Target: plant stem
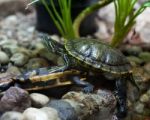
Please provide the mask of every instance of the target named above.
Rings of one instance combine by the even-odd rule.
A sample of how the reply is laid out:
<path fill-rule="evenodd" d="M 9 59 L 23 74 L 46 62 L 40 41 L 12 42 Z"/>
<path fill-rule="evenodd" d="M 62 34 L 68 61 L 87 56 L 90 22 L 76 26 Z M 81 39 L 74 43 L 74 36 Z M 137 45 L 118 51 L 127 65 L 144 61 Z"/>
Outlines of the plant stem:
<path fill-rule="evenodd" d="M 117 47 L 124 39 L 126 35 L 127 37 L 127 35 L 135 23 L 135 21 L 133 18 L 128 24 L 121 29 L 120 28 L 120 32 L 119 30 L 114 32 L 114 33 L 111 43 L 110 43 L 112 47 Z"/>
<path fill-rule="evenodd" d="M 77 37 L 81 36 L 79 34 L 79 28 L 82 21 L 89 15 L 95 11 L 107 5 L 114 0 L 101 0 L 99 1 L 93 5 L 88 7 L 79 14 L 76 18 L 73 23 L 73 27 L 75 34 L 76 38 Z"/>
<path fill-rule="evenodd" d="M 49 15 L 52 19 L 57 28 L 62 35 L 63 36 L 65 36 L 64 32 L 58 20 L 57 21 L 54 15 L 50 9 L 46 1 L 45 0 L 41 0 L 41 1 L 45 7 Z M 53 2 L 53 1 L 52 0 L 52 2 Z"/>
<path fill-rule="evenodd" d="M 141 5 L 141 6 L 138 10 L 134 10 L 134 7 L 136 3 L 139 0 L 114 0 L 115 12 L 115 19 L 114 30 L 114 34 L 112 40 L 110 44 L 112 47 L 116 47 L 122 42 L 129 32 L 135 23 L 135 19 L 148 7 L 150 7 L 150 2 L 149 0 Z"/>
<path fill-rule="evenodd" d="M 60 13 L 56 8 L 56 7 L 54 3 L 54 0 L 49 0 L 49 2 L 51 6 L 52 7 L 49 7 L 46 1 L 47 0 L 41 0 L 41 1 L 45 7 L 49 15 L 53 21 L 58 30 L 63 37 L 67 39 L 75 38 L 75 34 L 74 33 L 72 20 L 71 15 L 71 0 L 57 0 L 58 2 L 59 7 L 60 9 Z"/>
<path fill-rule="evenodd" d="M 117 47 L 122 41 L 127 34 L 129 32 L 122 31 L 121 32 L 115 33 L 114 33 L 111 44 L 112 47 Z"/>

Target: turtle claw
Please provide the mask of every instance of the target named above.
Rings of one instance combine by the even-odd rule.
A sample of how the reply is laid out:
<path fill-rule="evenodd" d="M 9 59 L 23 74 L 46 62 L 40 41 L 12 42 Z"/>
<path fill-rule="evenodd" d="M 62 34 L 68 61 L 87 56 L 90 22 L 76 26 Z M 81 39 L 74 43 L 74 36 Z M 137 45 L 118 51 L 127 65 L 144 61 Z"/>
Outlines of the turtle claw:
<path fill-rule="evenodd" d="M 123 107 L 121 107 L 119 111 L 118 111 L 116 115 L 118 118 L 122 118 L 126 117 L 127 113 L 127 110 Z"/>
<path fill-rule="evenodd" d="M 16 79 L 17 80 L 21 82 L 25 82 L 31 79 L 29 78 L 37 75 L 38 75 L 40 71 L 40 69 L 38 70 L 34 70 L 27 72 L 26 72 L 22 74 L 17 76 Z"/>
<path fill-rule="evenodd" d="M 89 93 L 93 92 L 94 88 L 94 86 L 93 85 L 89 85 L 83 88 L 83 90 L 84 93 Z"/>
<path fill-rule="evenodd" d="M 17 81 L 24 82 L 28 80 L 29 78 L 30 77 L 25 74 L 21 74 L 23 75 L 20 75 L 15 78 L 16 80 Z"/>

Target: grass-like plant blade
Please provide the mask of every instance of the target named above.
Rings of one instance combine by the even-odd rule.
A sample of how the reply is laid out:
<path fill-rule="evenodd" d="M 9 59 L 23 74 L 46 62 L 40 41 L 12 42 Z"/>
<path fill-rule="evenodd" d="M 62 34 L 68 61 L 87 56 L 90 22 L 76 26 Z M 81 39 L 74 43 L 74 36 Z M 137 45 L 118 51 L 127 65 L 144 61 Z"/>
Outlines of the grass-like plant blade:
<path fill-rule="evenodd" d="M 88 7 L 81 12 L 75 19 L 73 23 L 73 27 L 75 34 L 76 37 L 80 37 L 79 32 L 79 28 L 81 24 L 82 21 L 89 15 L 95 11 L 107 5 L 113 1 L 114 0 L 99 0 L 98 2 Z"/>
<path fill-rule="evenodd" d="M 118 46 L 124 39 L 135 23 L 135 21 L 136 17 L 140 15 L 147 7 L 150 7 L 150 1 L 148 1 L 141 5 L 141 6 L 138 10 L 134 11 L 134 7 L 137 2 L 137 0 L 114 0 L 115 12 L 116 19 L 115 17 L 114 32 L 113 37 L 111 42 L 111 46 L 114 47 Z"/>

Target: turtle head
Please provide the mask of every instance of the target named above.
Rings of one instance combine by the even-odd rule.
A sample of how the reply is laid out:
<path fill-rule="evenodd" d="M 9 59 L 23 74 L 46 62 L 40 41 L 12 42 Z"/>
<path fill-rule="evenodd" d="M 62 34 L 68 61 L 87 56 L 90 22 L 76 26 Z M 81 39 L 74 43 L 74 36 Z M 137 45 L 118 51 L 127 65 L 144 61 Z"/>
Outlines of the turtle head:
<path fill-rule="evenodd" d="M 65 52 L 65 49 L 63 45 L 50 37 L 46 36 L 43 36 L 43 43 L 49 51 L 54 53 L 58 55 L 59 55 Z"/>

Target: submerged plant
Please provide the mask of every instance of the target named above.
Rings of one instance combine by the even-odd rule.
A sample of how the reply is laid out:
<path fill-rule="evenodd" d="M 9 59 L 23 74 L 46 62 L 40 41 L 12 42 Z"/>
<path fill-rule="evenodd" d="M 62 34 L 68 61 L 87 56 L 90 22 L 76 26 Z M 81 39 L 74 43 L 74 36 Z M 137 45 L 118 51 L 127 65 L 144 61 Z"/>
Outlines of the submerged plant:
<path fill-rule="evenodd" d="M 73 28 L 72 20 L 71 15 L 71 0 L 58 0 L 58 4 L 60 8 L 60 13 L 57 11 L 53 0 L 49 0 L 49 4 L 50 3 L 52 9 L 50 9 L 46 1 L 44 0 L 40 0 L 44 5 L 53 21 L 59 31 L 63 37 L 67 39 L 72 38 L 76 37 L 75 36 Z"/>
<path fill-rule="evenodd" d="M 41 2 L 45 7 L 49 15 L 53 21 L 58 30 L 63 37 L 67 39 L 74 38 L 75 38 L 75 33 L 73 27 L 72 19 L 71 14 L 71 1 L 73 0 L 57 0 L 59 8 L 60 8 L 60 13 L 56 8 L 56 7 L 54 3 L 54 0 L 33 0 L 32 2 L 27 5 L 27 9 L 28 7 L 28 6 L 33 4 L 37 2 Z"/>
<path fill-rule="evenodd" d="M 89 16 L 87 15 L 89 15 L 95 11 L 107 5 L 113 1 L 114 0 L 99 0 L 98 2 L 88 7 L 81 12 L 76 18 L 73 23 L 73 27 L 75 32 L 76 37 L 80 37 L 79 32 L 80 25 L 83 20 L 87 17 Z"/>
<path fill-rule="evenodd" d="M 57 10 L 54 4 L 54 0 L 33 0 L 32 2 L 28 4 L 27 9 L 28 7 L 28 6 L 40 1 L 41 2 L 42 2 L 48 12 L 48 13 L 52 19 L 58 30 L 63 37 L 67 39 L 80 37 L 79 33 L 79 29 L 80 25 L 84 18 L 88 16 L 88 15 L 101 8 L 105 6 L 114 0 L 101 0 L 96 3 L 95 4 L 88 7 L 80 13 L 74 21 L 72 21 L 71 12 L 71 1 L 73 0 L 56 0 L 58 1 L 58 5 L 60 9 L 60 14 Z M 50 7 L 51 5 L 51 9 Z"/>
<path fill-rule="evenodd" d="M 38 0 L 33 0 L 33 2 L 31 4 L 38 1 L 41 1 L 44 5 L 53 21 L 61 35 L 65 38 L 67 39 L 80 37 L 79 32 L 79 28 L 81 23 L 88 15 L 101 8 L 105 6 L 111 2 L 114 1 L 115 10 L 115 14 L 114 33 L 112 39 L 110 44 L 111 44 L 112 47 L 116 47 L 122 42 L 129 32 L 135 23 L 136 18 L 148 7 L 150 6 L 150 0 L 147 1 L 142 4 L 138 10 L 134 10 L 135 4 L 139 1 L 137 0 L 100 0 L 98 1 L 94 4 L 88 7 L 79 14 L 74 21 L 72 21 L 71 14 L 71 1 L 73 0 L 57 0 L 60 8 L 60 14 L 56 9 L 56 8 L 54 4 L 54 0 Z M 49 1 L 50 4 L 48 5 L 48 2 L 46 1 Z M 50 5 L 51 7 L 51 8 L 48 6 Z"/>
<path fill-rule="evenodd" d="M 150 6 L 150 1 L 148 1 L 142 4 L 139 9 L 134 11 L 135 4 L 136 4 L 138 0 L 114 0 L 115 12 L 115 18 L 116 16 L 115 20 L 114 29 L 114 34 L 111 42 L 111 46 L 114 47 L 118 46 L 124 39 L 131 29 L 135 23 L 135 19 L 148 7 Z"/>

